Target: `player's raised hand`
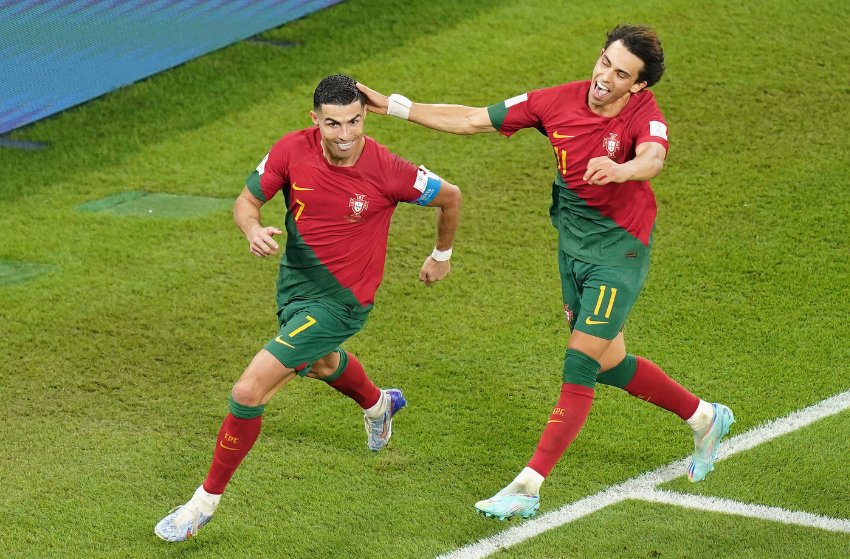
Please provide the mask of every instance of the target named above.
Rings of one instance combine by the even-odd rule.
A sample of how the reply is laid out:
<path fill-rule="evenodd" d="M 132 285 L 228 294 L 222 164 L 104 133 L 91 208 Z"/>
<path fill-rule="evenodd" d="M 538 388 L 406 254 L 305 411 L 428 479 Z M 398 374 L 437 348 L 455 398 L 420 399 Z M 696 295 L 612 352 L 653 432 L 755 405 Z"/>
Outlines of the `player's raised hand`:
<path fill-rule="evenodd" d="M 268 226 L 266 227 L 255 227 L 252 229 L 248 239 L 251 253 L 259 257 L 265 257 L 277 252 L 279 248 L 278 243 L 273 240 L 273 236 L 282 234 L 281 230 L 274 227 Z"/>
<path fill-rule="evenodd" d="M 588 184 L 599 185 L 607 184 L 612 182 L 617 183 L 622 183 L 629 179 L 628 169 L 622 164 L 617 163 L 606 156 L 600 156 L 589 160 L 587 170 L 583 178 Z"/>
<path fill-rule="evenodd" d="M 438 261 L 429 255 L 423 264 L 419 275 L 419 279 L 425 286 L 429 286 L 443 279 L 449 274 L 451 267 L 449 260 L 442 261 Z"/>
<path fill-rule="evenodd" d="M 387 114 L 388 105 L 389 105 L 388 97 L 375 91 L 361 83 L 357 81 L 356 86 L 366 96 L 367 104 L 367 110 L 374 113 L 383 115 Z"/>

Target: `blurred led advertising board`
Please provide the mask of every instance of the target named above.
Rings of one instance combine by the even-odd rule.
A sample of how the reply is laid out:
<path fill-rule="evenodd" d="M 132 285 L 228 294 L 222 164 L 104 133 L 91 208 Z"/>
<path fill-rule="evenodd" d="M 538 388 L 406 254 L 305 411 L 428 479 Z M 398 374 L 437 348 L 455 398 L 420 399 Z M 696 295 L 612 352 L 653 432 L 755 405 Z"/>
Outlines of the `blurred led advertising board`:
<path fill-rule="evenodd" d="M 0 134 L 7 132 L 232 43 L 337 3 L 342 0 L 0 0 Z"/>

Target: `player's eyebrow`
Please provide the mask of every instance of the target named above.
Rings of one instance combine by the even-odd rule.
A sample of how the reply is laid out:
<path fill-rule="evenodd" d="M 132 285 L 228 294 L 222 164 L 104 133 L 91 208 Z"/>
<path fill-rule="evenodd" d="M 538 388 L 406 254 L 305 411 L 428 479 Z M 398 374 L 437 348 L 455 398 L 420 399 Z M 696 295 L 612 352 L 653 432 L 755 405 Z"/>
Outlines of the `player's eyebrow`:
<path fill-rule="evenodd" d="M 631 77 L 631 73 L 624 69 L 620 68 L 614 67 L 614 71 L 625 75 L 625 78 L 629 78 Z M 604 53 L 603 52 L 602 57 L 607 64 L 613 66 L 613 65 L 609 57 Z"/>
<path fill-rule="evenodd" d="M 328 122 L 336 124 L 340 124 L 342 123 L 338 120 L 328 116 L 324 116 L 324 120 L 327 124 Z M 358 114 L 353 117 L 349 119 L 348 118 L 348 122 L 353 122 L 362 116 Z"/>

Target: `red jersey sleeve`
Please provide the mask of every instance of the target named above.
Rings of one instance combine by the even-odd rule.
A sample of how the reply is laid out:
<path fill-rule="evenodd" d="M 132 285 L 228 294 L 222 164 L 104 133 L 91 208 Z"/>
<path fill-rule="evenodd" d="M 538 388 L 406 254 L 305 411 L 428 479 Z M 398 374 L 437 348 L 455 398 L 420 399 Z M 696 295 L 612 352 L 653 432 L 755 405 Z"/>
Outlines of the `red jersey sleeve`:
<path fill-rule="evenodd" d="M 288 137 L 285 136 L 273 146 L 267 157 L 263 172 L 260 173 L 260 187 L 267 200 L 271 199 L 276 193 L 284 188 L 288 182 Z"/>
<path fill-rule="evenodd" d="M 246 184 L 249 190 L 255 197 L 264 202 L 268 201 L 288 184 L 288 167 L 291 138 L 285 136 L 274 145 L 270 151 L 246 180 Z"/>
<path fill-rule="evenodd" d="M 375 143 L 378 154 L 378 167 L 382 172 L 381 182 L 389 198 L 394 202 L 415 202 L 423 193 L 416 188 L 418 170 L 416 166 L 399 156 L 391 152 L 382 145 Z"/>
<path fill-rule="evenodd" d="M 536 90 L 510 98 L 487 108 L 491 123 L 497 131 L 507 137 L 524 128 L 542 128 L 542 120 L 536 105 L 541 90 Z"/>
<path fill-rule="evenodd" d="M 660 144 L 667 150 L 669 150 L 668 130 L 667 124 L 653 97 L 636 116 L 632 123 L 632 129 L 631 131 L 635 138 L 635 147 L 645 142 L 655 142 Z"/>

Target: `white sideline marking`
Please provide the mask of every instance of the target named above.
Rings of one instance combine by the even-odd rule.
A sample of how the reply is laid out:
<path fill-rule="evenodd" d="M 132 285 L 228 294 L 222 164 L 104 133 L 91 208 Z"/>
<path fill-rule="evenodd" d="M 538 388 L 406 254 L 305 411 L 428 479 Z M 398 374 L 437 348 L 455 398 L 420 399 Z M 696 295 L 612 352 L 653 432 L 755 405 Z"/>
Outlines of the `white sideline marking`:
<path fill-rule="evenodd" d="M 836 532 L 850 533 L 850 519 L 835 518 L 799 511 L 792 511 L 780 508 L 756 504 L 749 504 L 726 499 L 652 489 L 647 489 L 639 493 L 634 497 L 647 501 L 674 505 L 687 508 L 716 512 L 774 521 L 787 524 L 793 524 L 821 529 Z"/>
<path fill-rule="evenodd" d="M 647 496 L 666 495 L 668 493 L 655 490 L 655 486 L 683 476 L 690 458 L 685 458 L 632 478 L 533 519 L 529 520 L 496 534 L 437 557 L 437 559 L 481 559 L 501 550 L 515 545 L 549 530 L 565 525 L 608 506 L 629 499 L 643 499 Z M 850 389 L 808 407 L 798 410 L 724 441 L 719 451 L 718 461 L 809 425 L 817 421 L 850 408 Z M 850 521 L 754 505 L 747 505 L 733 501 L 713 499 L 724 506 L 717 508 L 707 509 L 734 514 L 743 514 L 727 507 L 734 503 L 742 511 L 755 512 L 755 506 L 770 511 L 782 511 L 787 519 L 782 522 L 812 526 L 808 522 L 815 518 L 837 521 L 840 529 Z M 694 498 L 691 503 L 703 502 Z M 699 497 L 708 500 L 712 498 Z"/>

